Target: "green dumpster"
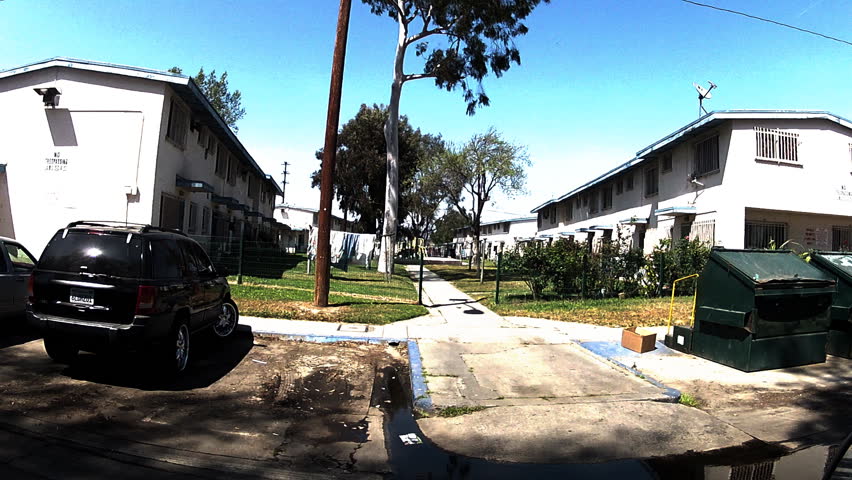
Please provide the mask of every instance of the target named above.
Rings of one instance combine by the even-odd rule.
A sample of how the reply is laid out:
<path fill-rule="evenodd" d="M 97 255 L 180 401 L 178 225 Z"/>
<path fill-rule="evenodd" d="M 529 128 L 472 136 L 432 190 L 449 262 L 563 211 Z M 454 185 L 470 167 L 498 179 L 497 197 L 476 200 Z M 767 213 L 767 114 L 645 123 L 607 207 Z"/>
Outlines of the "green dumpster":
<path fill-rule="evenodd" d="M 837 288 L 830 314 L 831 320 L 830 327 L 826 349 L 828 354 L 852 359 L 852 252 L 816 252 L 811 257 L 811 264 L 823 271 L 836 280 Z"/>
<path fill-rule="evenodd" d="M 698 281 L 695 320 L 691 338 L 692 353 L 710 360 L 748 372 L 825 362 L 825 349 L 830 321 L 829 314 L 835 289 L 835 280 L 829 275 L 805 262 L 792 252 L 784 250 L 734 250 L 714 248 Z"/>

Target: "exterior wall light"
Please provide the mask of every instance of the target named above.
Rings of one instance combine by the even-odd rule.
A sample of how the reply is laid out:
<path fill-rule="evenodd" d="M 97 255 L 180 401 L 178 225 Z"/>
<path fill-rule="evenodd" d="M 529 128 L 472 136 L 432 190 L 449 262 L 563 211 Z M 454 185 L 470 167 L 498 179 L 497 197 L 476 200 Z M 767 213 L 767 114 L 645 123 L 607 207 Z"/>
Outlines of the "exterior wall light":
<path fill-rule="evenodd" d="M 38 95 L 42 96 L 42 101 L 44 102 L 44 106 L 53 108 L 57 107 L 59 100 L 60 94 L 61 94 L 60 90 L 54 87 L 38 87 L 33 89 Z"/>

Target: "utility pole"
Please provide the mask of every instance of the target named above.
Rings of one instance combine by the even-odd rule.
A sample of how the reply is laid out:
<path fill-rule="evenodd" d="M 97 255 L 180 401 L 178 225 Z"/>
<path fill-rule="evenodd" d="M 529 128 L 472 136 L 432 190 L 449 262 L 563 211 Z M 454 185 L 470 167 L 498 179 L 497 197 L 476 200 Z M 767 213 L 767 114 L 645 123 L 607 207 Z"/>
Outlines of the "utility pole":
<path fill-rule="evenodd" d="M 338 128 L 346 47 L 351 6 L 351 0 L 340 0 L 335 46 L 333 57 L 323 157 L 321 171 L 321 194 L 318 218 L 318 230 L 315 275 L 314 305 L 320 307 L 328 307 L 330 267 L 330 238 L 333 189 L 334 165 L 336 160 L 337 132 Z"/>
<path fill-rule="evenodd" d="M 283 174 L 282 189 L 282 204 L 286 204 L 286 199 L 285 195 L 286 193 L 287 177 L 289 173 L 287 169 L 288 165 L 289 167 L 289 162 L 284 161 L 286 162 L 283 162 L 284 170 L 282 173 Z"/>

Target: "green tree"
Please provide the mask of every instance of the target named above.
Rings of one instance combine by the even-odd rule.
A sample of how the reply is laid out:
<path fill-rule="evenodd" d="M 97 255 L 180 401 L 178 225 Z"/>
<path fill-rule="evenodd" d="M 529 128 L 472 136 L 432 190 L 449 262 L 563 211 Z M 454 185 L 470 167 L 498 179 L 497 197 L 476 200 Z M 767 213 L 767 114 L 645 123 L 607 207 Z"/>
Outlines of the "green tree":
<path fill-rule="evenodd" d="M 238 132 L 237 122 L 243 118 L 245 114 L 245 110 L 241 104 L 241 92 L 238 90 L 230 91 L 228 85 L 228 74 L 226 70 L 221 76 L 217 77 L 214 69 L 207 75 L 202 66 L 197 74 L 192 79 L 227 125 L 235 132 Z M 178 67 L 172 67 L 167 71 L 181 75 L 183 70 Z"/>
<path fill-rule="evenodd" d="M 442 158 L 439 169 L 447 186 L 449 203 L 463 215 L 471 228 L 474 243 L 472 252 L 478 264 L 482 212 L 494 193 L 499 191 L 510 197 L 523 192 L 526 179 L 525 169 L 530 163 L 524 148 L 510 143 L 502 139 L 493 128 L 484 134 L 474 135 L 461 149 L 455 150 L 450 149 Z"/>
<path fill-rule="evenodd" d="M 421 149 L 419 161 L 411 181 L 404 184 L 402 201 L 406 206 L 407 214 L 405 226 L 412 238 L 422 238 L 428 240 L 434 228 L 438 211 L 448 194 L 445 181 L 440 172 L 440 160 L 445 151 L 444 141 L 438 136 L 422 135 L 420 145 Z"/>
<path fill-rule="evenodd" d="M 384 187 L 385 144 L 381 129 L 387 119 L 388 107 L 381 105 L 369 106 L 362 104 L 357 114 L 342 127 L 338 135 L 338 147 L 335 167 L 334 190 L 335 197 L 345 214 L 354 213 L 359 217 L 357 222 L 358 230 L 367 233 L 379 233 L 381 227 Z M 426 150 L 424 143 L 428 145 L 435 138 L 428 135 L 424 135 L 409 124 L 407 117 L 403 116 L 399 119 L 400 129 L 400 155 L 406 160 L 400 173 L 405 185 L 411 186 L 417 165 L 421 162 L 421 157 Z M 312 174 L 312 187 L 319 188 L 321 168 Z M 404 201 L 401 206 L 401 211 L 407 215 L 408 202 Z M 317 160 L 322 160 L 322 149 L 316 152 Z"/>
<path fill-rule="evenodd" d="M 384 215 L 384 233 L 379 271 L 393 272 L 393 251 L 398 220 L 398 216 L 400 169 L 398 120 L 400 100 L 403 84 L 409 81 L 427 78 L 432 78 L 437 87 L 451 91 L 460 89 L 467 104 L 467 113 L 472 115 L 478 106 L 487 106 L 490 101 L 482 86 L 482 81 L 490 72 L 499 77 L 514 64 L 520 64 L 520 54 L 514 42 L 516 37 L 527 33 L 528 29 L 523 22 L 536 6 L 550 0 L 362 0 L 374 14 L 393 18 L 397 22 L 398 32 L 389 105 L 390 114 L 384 128 L 386 147 L 387 172 Z M 418 73 L 405 73 L 406 53 L 412 45 L 416 56 L 424 59 Z"/>
<path fill-rule="evenodd" d="M 451 243 L 455 236 L 455 231 L 468 225 L 466 217 L 453 208 L 449 208 L 442 216 L 436 220 L 434 232 L 431 236 L 432 243 L 437 245 Z"/>

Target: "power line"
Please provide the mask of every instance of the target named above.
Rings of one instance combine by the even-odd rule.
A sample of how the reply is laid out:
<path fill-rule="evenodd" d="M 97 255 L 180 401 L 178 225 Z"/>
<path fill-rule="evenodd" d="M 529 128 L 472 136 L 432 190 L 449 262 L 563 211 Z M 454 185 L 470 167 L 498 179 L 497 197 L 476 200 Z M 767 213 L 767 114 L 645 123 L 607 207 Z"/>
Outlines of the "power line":
<path fill-rule="evenodd" d="M 806 33 L 815 35 L 852 46 L 852 42 L 813 31 L 776 21 L 737 11 L 697 2 L 690 0 L 680 0 L 683 2 L 695 5 L 735 14 L 785 27 Z"/>

